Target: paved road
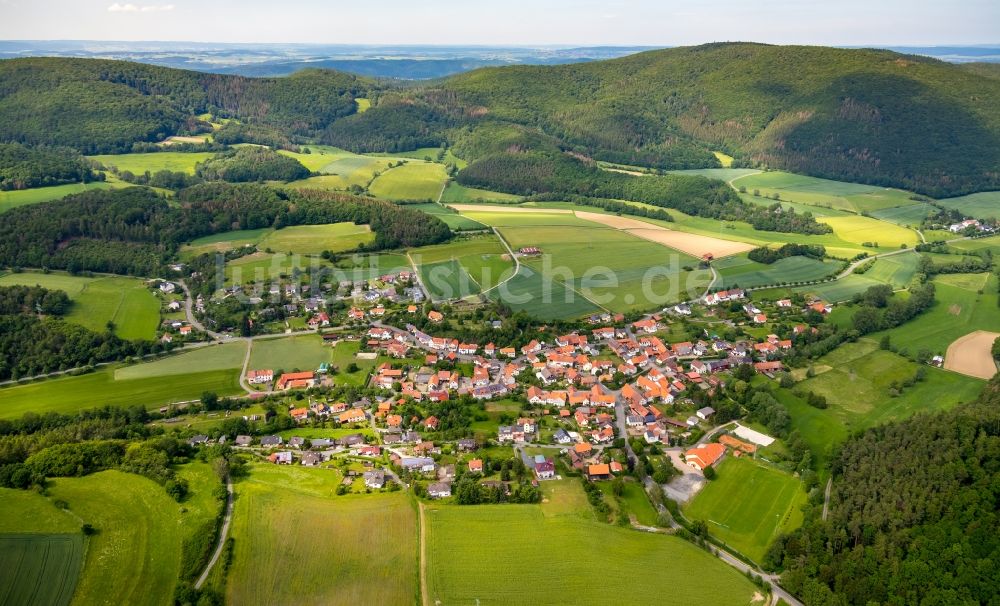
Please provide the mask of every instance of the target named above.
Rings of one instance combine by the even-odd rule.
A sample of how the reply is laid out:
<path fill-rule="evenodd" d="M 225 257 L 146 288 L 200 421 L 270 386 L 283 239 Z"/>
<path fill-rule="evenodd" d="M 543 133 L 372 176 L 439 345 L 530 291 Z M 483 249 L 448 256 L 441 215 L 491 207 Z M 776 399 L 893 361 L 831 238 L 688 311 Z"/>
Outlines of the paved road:
<path fill-rule="evenodd" d="M 221 529 L 219 535 L 215 552 L 195 584 L 195 589 L 200 589 L 206 581 L 212 569 L 218 561 L 224 549 L 230 526 L 233 512 L 234 494 L 233 486 L 230 478 L 227 477 L 226 490 L 227 488 L 227 497 L 226 510 Z"/>
<path fill-rule="evenodd" d="M 188 323 L 196 329 L 209 335 L 212 339 L 219 340 L 224 339 L 223 335 L 207 329 L 195 316 L 193 310 L 193 300 L 189 288 L 183 280 L 179 280 L 178 282 L 185 294 L 185 312 Z"/>

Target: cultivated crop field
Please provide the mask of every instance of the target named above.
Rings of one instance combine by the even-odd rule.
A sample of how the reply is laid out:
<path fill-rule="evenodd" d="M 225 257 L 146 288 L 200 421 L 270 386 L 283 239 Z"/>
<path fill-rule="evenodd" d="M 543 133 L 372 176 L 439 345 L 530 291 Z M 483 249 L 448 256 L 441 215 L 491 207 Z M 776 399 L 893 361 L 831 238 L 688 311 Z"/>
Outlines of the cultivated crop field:
<path fill-rule="evenodd" d="M 0 388 L 0 418 L 17 418 L 28 412 L 44 413 L 49 412 L 70 413 L 108 405 L 126 406 L 141 405 L 149 409 L 172 403 L 196 400 L 206 391 L 213 391 L 221 396 L 242 393 L 239 383 L 239 370 L 199 371 L 184 375 L 170 375 L 119 381 L 114 378 L 115 370 L 110 367 L 104 367 L 92 373 L 74 377 L 54 378 L 27 384 Z"/>
<path fill-rule="evenodd" d="M 324 346 L 321 338 L 317 335 L 302 335 L 269 339 L 259 339 L 254 341 L 251 353 L 250 364 L 250 369 L 270 369 L 276 371 L 280 369 L 289 372 L 298 369 L 303 371 L 316 370 L 321 363 L 330 361 L 330 348 Z"/>
<path fill-rule="evenodd" d="M 587 604 L 647 604 L 661 602 L 667 595 L 671 604 L 747 605 L 756 589 L 747 579 L 706 552 L 678 538 L 639 532 L 596 522 L 576 480 L 543 482 L 548 502 L 538 505 L 503 505 L 465 506 L 433 504 L 426 506 L 424 518 L 427 528 L 427 590 L 430 603 L 455 604 Z M 634 578 L 637 561 L 644 568 L 657 571 L 634 582 L 613 582 L 609 580 Z"/>
<path fill-rule="evenodd" d="M 147 171 L 153 173 L 164 170 L 194 174 L 196 164 L 214 157 L 217 154 L 210 152 L 165 152 L 138 153 L 88 156 L 88 158 L 96 161 L 109 168 L 114 167 L 121 172 L 129 171 L 136 175 L 140 175 Z"/>
<path fill-rule="evenodd" d="M 83 536 L 78 534 L 0 534 L 0 604 L 42 604 L 61 606 L 69 604 L 76 584 L 83 558 Z"/>
<path fill-rule="evenodd" d="M 95 189 L 110 189 L 117 185 L 106 182 L 93 182 L 88 184 L 79 183 L 10 191 L 0 191 L 0 213 L 21 206 L 59 199 L 65 196 Z"/>
<path fill-rule="evenodd" d="M 823 279 L 837 272 L 841 264 L 835 261 L 823 261 L 811 258 L 798 256 L 781 259 L 772 264 L 763 264 L 752 261 L 743 254 L 713 262 L 721 277 L 721 282 L 714 285 L 720 288 L 728 288 L 736 286 L 747 288 L 753 288 L 782 283 L 805 282 Z"/>
<path fill-rule="evenodd" d="M 864 216 L 846 216 L 842 217 L 821 217 L 816 220 L 829 225 L 834 229 L 834 234 L 843 240 L 857 244 L 861 244 L 866 242 L 877 243 L 880 249 L 899 248 L 903 243 L 911 247 L 919 242 L 919 238 L 915 232 L 900 226 Z"/>
<path fill-rule="evenodd" d="M 997 371 L 997 365 L 991 352 L 993 343 L 1000 337 L 1000 333 L 983 331 L 975 331 L 958 339 L 949 345 L 945 358 L 944 368 L 970 376 L 989 380 Z"/>
<path fill-rule="evenodd" d="M 891 256 L 878 258 L 873 266 L 868 271 L 861 275 L 866 278 L 890 285 L 895 289 L 903 288 L 909 285 L 917 270 L 920 255 L 913 253 L 904 253 Z"/>
<path fill-rule="evenodd" d="M 420 272 L 424 284 L 435 299 L 442 299 L 468 296 L 491 288 L 499 282 L 510 277 L 514 266 L 513 260 L 503 258 L 509 254 L 495 235 L 474 236 L 439 245 L 418 248 L 411 251 L 410 255 Z"/>
<path fill-rule="evenodd" d="M 993 191 L 991 192 L 981 192 L 959 197 L 938 200 L 938 203 L 948 208 L 953 208 L 958 210 L 965 215 L 981 219 L 1000 218 L 1000 191 Z"/>
<path fill-rule="evenodd" d="M 927 208 L 926 204 L 910 199 L 911 194 L 907 191 L 868 185 L 836 181 L 778 171 L 758 173 L 739 178 L 732 185 L 745 187 L 749 193 L 757 189 L 764 197 L 778 193 L 781 200 L 856 212 L 869 211 L 905 206 L 921 206 Z"/>
<path fill-rule="evenodd" d="M 49 289 L 65 291 L 75 304 L 65 319 L 98 332 L 104 332 L 109 321 L 115 324 L 115 334 L 126 339 L 154 339 L 159 323 L 160 302 L 140 280 L 122 277 L 99 277 L 93 278 L 73 276 L 61 273 L 40 273 L 26 272 L 0 275 L 0 286 L 18 285 L 41 286 Z"/>
<path fill-rule="evenodd" d="M 444 222 L 454 231 L 482 230 L 488 227 L 465 216 L 458 213 L 452 209 L 437 203 L 409 204 L 407 208 L 427 213 L 435 216 Z"/>
<path fill-rule="evenodd" d="M 335 496 L 335 490 L 342 476 L 334 470 L 256 465 L 249 478 L 237 483 L 237 497 L 232 530 L 235 547 L 227 584 L 227 602 L 235 604 L 413 604 L 418 585 L 416 512 L 405 493 Z"/>
<path fill-rule="evenodd" d="M 778 534 L 791 531 L 801 525 L 803 517 L 800 507 L 806 502 L 807 495 L 800 482 L 789 474 L 745 457 L 737 459 L 730 456 L 718 467 L 718 477 L 709 483 L 683 510 L 688 519 L 706 521 L 712 534 L 740 552 L 757 562 L 761 561 L 769 545 Z"/>
<path fill-rule="evenodd" d="M 369 188 L 370 193 L 376 197 L 391 200 L 424 200 L 437 201 L 448 178 L 444 165 L 420 161 L 410 160 L 405 164 L 385 171 L 373 180 Z"/>
<path fill-rule="evenodd" d="M 563 283 L 557 280 L 546 281 L 538 271 L 522 264 L 516 275 L 496 289 L 489 291 L 488 296 L 495 300 L 501 299 L 515 311 L 524 311 L 542 320 L 565 319 L 573 319 L 601 311 L 597 305 L 571 290 Z"/>

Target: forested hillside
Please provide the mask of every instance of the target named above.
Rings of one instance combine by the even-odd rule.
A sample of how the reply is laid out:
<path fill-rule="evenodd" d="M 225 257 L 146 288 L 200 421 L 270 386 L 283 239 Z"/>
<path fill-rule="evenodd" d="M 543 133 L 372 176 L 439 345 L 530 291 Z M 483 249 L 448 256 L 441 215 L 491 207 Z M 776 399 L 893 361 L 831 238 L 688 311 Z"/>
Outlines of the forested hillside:
<path fill-rule="evenodd" d="M 139 187 L 107 191 L 95 190 L 57 200 L 14 209 L 6 213 L 0 227 L 0 265 L 18 267 L 45 267 L 81 271 L 85 270 L 134 275 L 156 275 L 170 261 L 180 244 L 202 236 L 234 230 L 343 222 L 369 224 L 376 235 L 374 248 L 388 248 L 439 243 L 450 237 L 450 229 L 436 217 L 387 202 L 343 194 L 310 190 L 284 192 L 260 185 L 235 185 L 212 183 L 191 187 L 177 193 L 178 205 L 174 205 L 152 190 Z"/>
<path fill-rule="evenodd" d="M 306 70 L 286 78 L 257 79 L 194 72 L 116 61 L 51 58 L 30 58 L 0 61 L 0 141 L 67 145 L 86 153 L 110 153 L 128 151 L 135 142 L 159 140 L 169 135 L 197 132 L 208 127 L 194 118 L 205 112 L 267 125 L 290 133 L 308 135 L 319 132 L 336 119 L 355 112 L 354 94 L 368 85 L 351 75 L 328 71 Z"/>
<path fill-rule="evenodd" d="M 198 165 L 196 171 L 197 175 L 206 180 L 218 180 L 230 182 L 279 181 L 288 182 L 309 177 L 310 171 L 298 161 L 293 158 L 280 154 L 269 148 L 252 146 L 239 148 L 219 155 Z"/>
<path fill-rule="evenodd" d="M 837 179 L 898 186 L 940 196 L 1000 187 L 1000 82 L 975 70 L 921 57 L 899 55 L 890 51 L 742 44 L 717 44 L 648 52 L 608 61 L 548 67 L 521 66 L 477 70 L 450 78 L 442 86 L 448 94 L 434 96 L 440 102 L 488 120 L 502 120 L 536 128 L 600 159 L 670 168 L 714 164 L 710 150 L 723 150 L 744 164 L 765 165 Z"/>
<path fill-rule="evenodd" d="M 1000 380 L 993 380 L 978 401 L 949 412 L 915 417 L 909 420 L 872 429 L 846 442 L 833 462 L 834 481 L 828 521 L 820 519 L 817 506 L 803 528 L 780 540 L 771 551 L 770 559 L 787 567 L 781 583 L 809 606 L 887 604 L 951 605 L 996 603 L 1000 577 L 1000 519 L 997 505 L 1000 500 Z"/>
<path fill-rule="evenodd" d="M 31 147 L 15 143 L 11 144 L 0 143 L 0 190 L 16 190 L 70 183 L 87 182 L 98 178 L 98 174 L 91 170 L 89 163 L 76 151 L 63 147 Z"/>

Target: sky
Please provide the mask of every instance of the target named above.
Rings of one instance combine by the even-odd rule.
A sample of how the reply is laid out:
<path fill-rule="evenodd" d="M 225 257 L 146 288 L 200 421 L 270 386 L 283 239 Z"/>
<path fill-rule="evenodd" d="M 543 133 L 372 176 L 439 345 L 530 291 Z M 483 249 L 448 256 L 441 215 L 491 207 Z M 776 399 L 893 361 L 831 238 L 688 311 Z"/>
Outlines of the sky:
<path fill-rule="evenodd" d="M 833 45 L 931 45 L 1000 43 L 1000 0 L 507 0 L 0 0 L 0 39 L 41 40 L 89 40 L 360 44 L 599 45 L 675 46 L 716 41 L 750 40 L 758 42 Z"/>

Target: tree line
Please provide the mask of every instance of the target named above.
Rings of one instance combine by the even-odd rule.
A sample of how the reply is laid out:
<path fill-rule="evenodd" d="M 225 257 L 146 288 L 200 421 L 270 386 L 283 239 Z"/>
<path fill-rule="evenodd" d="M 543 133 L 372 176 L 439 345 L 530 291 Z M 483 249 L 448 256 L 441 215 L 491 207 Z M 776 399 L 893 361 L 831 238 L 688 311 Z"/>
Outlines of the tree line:
<path fill-rule="evenodd" d="M 103 179 L 103 175 L 92 170 L 89 162 L 76 151 L 67 147 L 31 146 L 16 143 L 0 143 L 0 190 L 17 190 L 71 183 L 88 182 Z"/>

